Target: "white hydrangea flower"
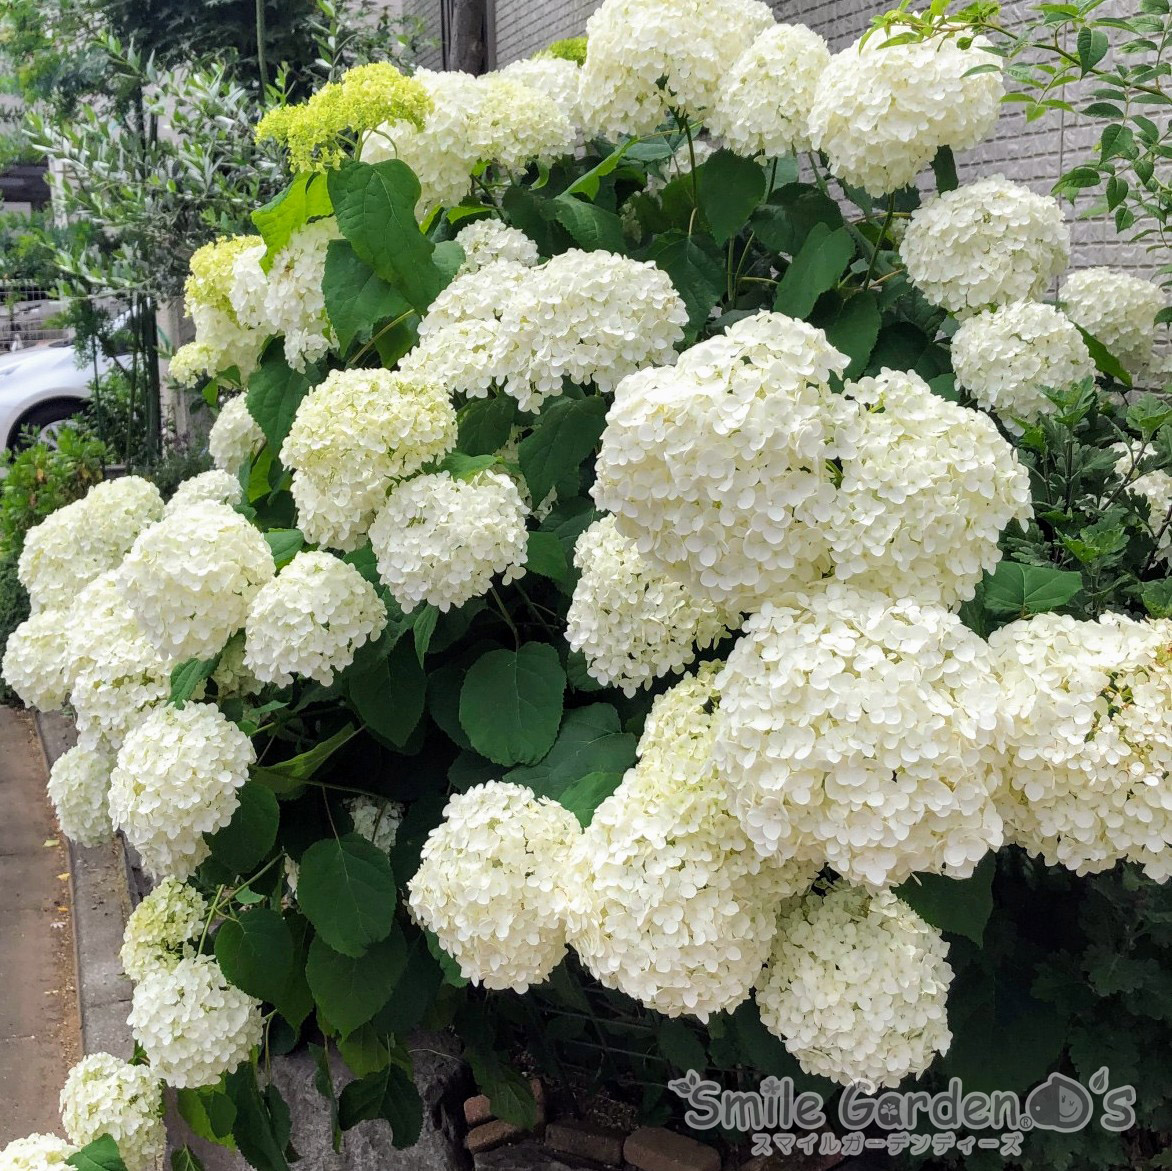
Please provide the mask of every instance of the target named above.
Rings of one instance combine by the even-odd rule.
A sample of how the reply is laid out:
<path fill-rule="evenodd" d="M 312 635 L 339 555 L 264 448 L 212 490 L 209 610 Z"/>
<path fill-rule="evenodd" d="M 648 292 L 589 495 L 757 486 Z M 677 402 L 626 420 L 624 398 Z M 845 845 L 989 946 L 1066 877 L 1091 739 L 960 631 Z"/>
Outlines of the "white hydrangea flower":
<path fill-rule="evenodd" d="M 1095 621 L 1079 621 L 1067 616 L 1043 614 L 1006 625 L 990 638 L 1006 708 L 1011 717 L 1010 760 L 1002 809 L 1010 839 L 1046 861 L 1085 874 L 1106 870 L 1125 858 L 1141 864 L 1150 877 L 1161 882 L 1172 876 L 1172 800 L 1166 781 L 1172 766 L 1172 621 L 1138 622 L 1114 613 Z"/>
<path fill-rule="evenodd" d="M 248 410 L 245 395 L 239 395 L 224 402 L 211 428 L 208 439 L 209 452 L 217 468 L 230 474 L 237 475 L 245 463 L 250 461 L 264 442 L 263 433 Z"/>
<path fill-rule="evenodd" d="M 825 526 L 836 494 L 831 460 L 852 454 L 857 406 L 831 391 L 829 378 L 845 369 L 848 359 L 832 348 L 821 330 L 781 314 L 764 313 L 740 320 L 725 333 L 686 350 L 675 367 L 643 370 L 626 378 L 617 388 L 598 455 L 593 495 L 599 507 L 615 514 L 618 531 L 636 542 L 639 553 L 699 595 L 735 610 L 751 611 L 780 590 L 820 577 L 831 567 Z"/>
<path fill-rule="evenodd" d="M 204 343 L 191 342 L 181 346 L 175 350 L 168 362 L 167 376 L 180 386 L 189 387 L 194 385 L 216 367 L 218 356 L 211 346 Z"/>
<path fill-rule="evenodd" d="M 354 832 L 388 855 L 395 844 L 406 808 L 399 802 L 356 796 L 346 800 L 344 804 L 351 817 Z"/>
<path fill-rule="evenodd" d="M 75 1153 L 75 1148 L 56 1135 L 42 1134 L 33 1134 L 25 1138 L 14 1140 L 0 1151 L 0 1166 L 6 1171 L 68 1171 L 66 1160 Z"/>
<path fill-rule="evenodd" d="M 191 944 L 202 931 L 209 909 L 205 899 L 195 888 L 169 876 L 162 879 L 143 899 L 131 914 L 126 925 L 120 956 L 123 972 L 136 984 L 157 969 L 173 969 L 183 957 L 194 954 Z"/>
<path fill-rule="evenodd" d="M 107 797 L 114 758 L 109 745 L 90 733 L 58 758 L 51 768 L 48 783 L 48 796 L 54 807 L 59 825 L 66 837 L 82 846 L 97 846 L 110 839 L 114 831 L 108 810 Z"/>
<path fill-rule="evenodd" d="M 404 377 L 445 387 L 471 398 L 488 396 L 498 376 L 496 365 L 502 344 L 501 328 L 497 320 L 470 319 L 447 324 L 430 330 L 424 336 L 423 328 L 429 322 L 426 316 L 421 326 L 421 342 L 400 361 L 399 369 Z M 497 268 L 505 262 L 497 262 L 488 267 Z"/>
<path fill-rule="evenodd" d="M 164 1107 L 161 1083 L 149 1067 L 130 1064 L 105 1052 L 89 1054 L 71 1069 L 59 1098 L 62 1124 L 71 1141 L 80 1147 L 108 1134 L 117 1144 L 119 1154 L 128 1171 L 153 1171 L 165 1155 L 167 1139 L 163 1116 Z"/>
<path fill-rule="evenodd" d="M 67 610 L 40 610 L 16 627 L 7 638 L 1 669 L 5 680 L 26 705 L 44 711 L 56 710 L 63 705 L 69 690 L 66 668 L 69 657 Z"/>
<path fill-rule="evenodd" d="M 505 308 L 521 285 L 530 279 L 529 266 L 515 259 L 501 257 L 485 261 L 476 271 L 461 273 L 439 293 L 419 325 L 421 343 L 425 343 L 429 336 L 450 326 L 474 321 L 488 323 L 499 322 Z"/>
<path fill-rule="evenodd" d="M 154 1074 L 174 1088 L 196 1088 L 216 1083 L 223 1074 L 232 1072 L 251 1057 L 252 1050 L 262 1042 L 263 1024 L 260 1003 L 227 982 L 214 958 L 202 955 L 183 958 L 174 968 L 160 968 L 149 973 L 134 989 L 129 1022 L 135 1039 L 147 1054 Z"/>
<path fill-rule="evenodd" d="M 442 384 L 386 370 L 354 369 L 332 372 L 302 400 L 281 451 L 282 462 L 293 471 L 292 491 L 298 510 L 300 527 L 308 541 L 350 552 L 359 545 L 393 483 L 446 454 L 455 444 L 457 433 L 456 413 Z"/>
<path fill-rule="evenodd" d="M 1142 376 L 1154 362 L 1155 315 L 1168 304 L 1167 293 L 1156 284 L 1122 271 L 1105 267 L 1094 267 L 1070 273 L 1059 290 L 1059 300 L 1068 316 L 1105 346 L 1132 375 Z"/>
<path fill-rule="evenodd" d="M 1031 421 L 1052 413 L 1057 407 L 1044 391 L 1065 389 L 1095 375 L 1096 367 L 1080 332 L 1061 311 L 1046 303 L 1015 302 L 965 319 L 953 338 L 951 356 L 958 384 L 970 393 L 984 409 L 996 413 L 1006 427 L 1017 434 L 1021 430 L 1015 419 Z"/>
<path fill-rule="evenodd" d="M 311 678 L 326 686 L 352 661 L 358 648 L 380 635 L 386 623 L 386 609 L 374 589 L 353 566 L 326 552 L 301 551 L 252 600 L 245 627 L 245 665 L 260 681 L 289 686 L 295 675 Z"/>
<path fill-rule="evenodd" d="M 588 134 L 619 138 L 652 134 L 673 109 L 692 119 L 703 119 L 717 100 L 736 61 L 757 35 L 775 23 L 770 8 L 757 0 L 605 0 L 587 20 L 588 53 L 580 69 L 579 102 L 580 116 Z"/>
<path fill-rule="evenodd" d="M 782 912 L 769 964 L 755 994 L 763 1023 L 782 1040 L 805 1072 L 847 1085 L 863 1079 L 876 1087 L 895 1086 L 907 1075 L 924 1073 L 937 1054 L 947 1053 L 951 1043 L 946 1000 L 954 973 L 947 961 L 948 948 L 940 933 L 889 891 L 873 894 L 841 884 L 824 895 L 813 893 L 790 903 Z"/>
<path fill-rule="evenodd" d="M 140 533 L 162 516 L 163 502 L 156 486 L 138 476 L 129 476 L 98 483 L 81 499 L 59 508 L 28 532 L 18 562 L 18 577 L 28 592 L 33 613 L 43 609 L 63 609 L 72 605 L 78 593 L 99 575 L 118 566 Z"/>
<path fill-rule="evenodd" d="M 209 659 L 218 653 L 234 632 L 243 626 L 253 597 L 275 573 L 272 553 L 262 534 L 244 517 L 224 504 L 205 502 L 192 504 L 149 529 L 137 540 L 119 570 L 130 607 L 150 642 L 178 661 L 191 658 Z"/>
<path fill-rule="evenodd" d="M 328 245 L 333 240 L 341 238 L 335 220 L 331 217 L 309 223 L 295 230 L 288 243 L 275 254 L 269 273 L 264 305 L 264 314 L 272 333 L 284 334 L 284 354 L 290 367 L 299 370 L 323 357 L 337 343 L 326 313 L 322 288 Z"/>
<path fill-rule="evenodd" d="M 262 239 L 256 237 L 256 243 L 242 248 L 232 257 L 225 281 L 224 294 L 238 321 L 246 327 L 262 331 L 262 338 L 271 331 L 271 325 L 266 309 L 266 302 L 269 291 L 269 277 L 262 264 L 267 253 L 267 246 Z"/>
<path fill-rule="evenodd" d="M 554 102 L 572 126 L 576 127 L 580 120 L 578 109 L 579 83 L 579 66 L 576 62 L 552 57 L 533 57 L 513 62 L 499 71 L 499 76 L 521 83 L 538 91 Z"/>
<path fill-rule="evenodd" d="M 420 867 L 409 883 L 409 906 L 416 919 L 435 934 L 442 948 L 456 960 L 464 977 L 489 989 L 524 992 L 531 985 L 543 983 L 565 954 L 565 915 L 568 896 L 566 865 L 572 845 L 582 832 L 574 815 L 550 798 L 539 798 L 523 785 L 493 781 L 453 796 L 444 810 L 444 822 L 429 834 L 422 850 Z"/>
<path fill-rule="evenodd" d="M 166 705 L 150 711 L 127 735 L 118 753 L 111 779 L 109 802 L 111 819 L 140 853 L 145 867 L 152 875 L 170 874 L 179 879 L 187 879 L 207 856 L 210 850 L 203 836 L 226 827 L 239 804 L 237 792 L 248 779 L 248 769 L 256 757 L 248 737 L 211 704 L 189 702 L 181 709 Z"/>
<path fill-rule="evenodd" d="M 770 950 L 779 901 L 809 887 L 818 867 L 761 858 L 728 809 L 726 792 L 709 765 L 718 697 L 714 684 L 721 664 L 708 663 L 655 700 L 639 744 L 639 763 L 627 772 L 617 790 L 601 804 L 573 848 L 567 869 L 571 894 L 567 935 L 579 958 L 604 986 L 618 989 L 668 1017 L 690 1014 L 705 1022 L 712 1014 L 734 1009 L 748 995 Z"/>
<path fill-rule="evenodd" d="M 460 268 L 460 273 L 472 273 L 497 260 L 507 260 L 529 267 L 537 264 L 539 256 L 536 244 L 521 231 L 492 218 L 476 220 L 459 231 L 455 239 L 465 253 L 465 259 Z"/>
<path fill-rule="evenodd" d="M 690 594 L 685 586 L 667 577 L 638 553 L 635 543 L 618 532 L 614 516 L 605 516 L 586 528 L 575 543 L 574 564 L 581 572 L 567 616 L 566 636 L 571 649 L 583 652 L 590 676 L 608 686 L 619 686 L 629 697 L 664 675 L 680 671 L 695 659 L 698 648 L 710 648 L 741 622 L 738 615 Z"/>
<path fill-rule="evenodd" d="M 526 507 L 512 478 L 502 472 L 489 469 L 466 480 L 453 478 L 447 471 L 418 476 L 395 486 L 370 529 L 370 541 L 377 559 L 379 575 L 403 610 L 409 612 L 422 602 L 446 611 L 488 591 L 494 576 L 501 574 L 505 584 L 522 576 L 527 556 Z"/>
<path fill-rule="evenodd" d="M 577 137 L 576 129 L 559 104 L 544 92 L 504 73 L 490 73 L 478 79 L 482 94 L 470 126 L 471 136 L 479 161 L 495 163 L 512 173 L 522 172 L 529 163 L 537 160 L 550 161 L 572 150 Z"/>
<path fill-rule="evenodd" d="M 994 801 L 1003 766 L 1001 700 L 986 644 L 946 610 L 830 582 L 820 589 L 782 597 L 749 619 L 718 683 L 722 703 L 713 760 L 728 787 L 730 806 L 761 853 L 828 864 L 850 881 L 876 888 L 901 882 L 917 871 L 967 877 L 986 853 L 1002 844 L 1002 825 Z"/>
<path fill-rule="evenodd" d="M 979 37 L 970 48 L 962 49 L 953 37 L 917 43 L 886 44 L 875 34 L 864 44 L 859 41 L 833 56 L 819 78 L 809 118 L 809 135 L 814 148 L 826 152 L 834 175 L 878 198 L 910 185 L 932 161 L 941 146 L 963 151 L 976 145 L 988 136 L 997 120 L 1004 91 L 999 59 Z M 970 71 L 984 65 L 998 65 L 998 70 L 970 76 Z"/>
<path fill-rule="evenodd" d="M 729 149 L 743 155 L 782 156 L 810 149 L 809 117 L 820 76 L 830 62 L 830 52 L 823 38 L 806 26 L 781 23 L 765 29 L 737 59 L 718 94 L 714 107 L 706 119 L 707 127 Z"/>
<path fill-rule="evenodd" d="M 1070 231 L 1058 202 L 997 174 L 929 199 L 911 215 L 900 249 L 910 279 L 929 301 L 962 318 L 986 308 L 1040 297 L 1070 261 Z"/>
<path fill-rule="evenodd" d="M 538 410 L 546 398 L 561 394 L 564 377 L 577 384 L 594 383 L 600 391 L 610 392 L 623 377 L 648 365 L 672 363 L 687 320 L 687 309 L 666 273 L 655 265 L 606 252 L 571 249 L 538 267 L 527 270 L 501 311 L 497 369 L 505 390 L 526 410 Z"/>
<path fill-rule="evenodd" d="M 993 569 L 1001 558 L 997 540 L 1010 521 L 1026 522 L 1033 513 L 1028 472 L 988 416 L 938 397 L 917 374 L 885 370 L 878 376 L 847 385 L 843 394 L 864 407 L 855 452 L 842 460 L 841 479 L 825 530 L 834 556 L 836 577 L 892 594 L 950 606 L 972 597 L 984 571 Z"/>
<path fill-rule="evenodd" d="M 164 517 L 168 517 L 194 503 L 211 502 L 234 506 L 240 503 L 243 495 L 241 484 L 237 477 L 217 468 L 196 475 L 181 482 L 164 507 Z"/>

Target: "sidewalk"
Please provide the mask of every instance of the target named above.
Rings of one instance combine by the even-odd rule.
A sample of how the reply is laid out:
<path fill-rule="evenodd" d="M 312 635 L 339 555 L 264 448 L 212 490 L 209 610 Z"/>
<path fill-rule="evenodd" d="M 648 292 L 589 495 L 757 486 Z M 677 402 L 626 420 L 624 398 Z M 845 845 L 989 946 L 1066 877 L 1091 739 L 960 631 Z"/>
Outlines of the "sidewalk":
<path fill-rule="evenodd" d="M 31 715 L 0 706 L 0 891 L 0 1037 L 0 1146 L 34 1132 L 60 1132 L 57 1101 L 65 1076 L 80 1053 L 73 938 L 69 900 L 69 864 L 66 842 L 58 832 L 45 790 L 47 770 Z"/>

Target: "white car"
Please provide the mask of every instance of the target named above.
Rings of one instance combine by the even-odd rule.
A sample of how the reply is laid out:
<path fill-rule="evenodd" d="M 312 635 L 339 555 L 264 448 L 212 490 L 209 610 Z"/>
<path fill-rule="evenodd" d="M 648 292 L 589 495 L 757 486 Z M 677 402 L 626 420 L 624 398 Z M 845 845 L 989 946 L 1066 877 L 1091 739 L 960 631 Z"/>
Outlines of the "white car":
<path fill-rule="evenodd" d="M 40 439 L 54 446 L 64 422 L 83 409 L 91 396 L 95 367 L 92 361 L 81 361 L 70 344 L 24 349 L 0 356 L 0 445 L 12 449 L 19 447 L 26 428 L 31 427 Z M 105 375 L 113 365 L 112 359 L 99 355 L 97 361 L 98 375 Z"/>

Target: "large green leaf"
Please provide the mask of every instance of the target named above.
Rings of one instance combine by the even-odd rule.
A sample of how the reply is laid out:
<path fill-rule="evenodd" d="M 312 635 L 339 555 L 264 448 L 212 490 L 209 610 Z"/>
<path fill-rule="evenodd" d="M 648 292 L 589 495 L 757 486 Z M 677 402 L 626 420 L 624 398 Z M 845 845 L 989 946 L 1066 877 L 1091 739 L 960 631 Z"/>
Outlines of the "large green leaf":
<path fill-rule="evenodd" d="M 383 655 L 354 666 L 347 674 L 348 694 L 358 713 L 369 728 L 395 746 L 403 746 L 415 729 L 423 712 L 426 694 L 426 676 L 420 664 L 412 642 L 398 641 L 387 655 Z"/>
<path fill-rule="evenodd" d="M 625 775 L 621 772 L 600 772 L 588 773 L 570 784 L 558 797 L 559 803 L 575 815 L 583 829 L 590 824 L 597 809 L 606 799 L 614 793 Z"/>
<path fill-rule="evenodd" d="M 1002 559 L 992 575 L 987 575 L 983 583 L 984 606 L 992 613 L 1020 618 L 1055 610 L 1070 601 L 1082 586 L 1082 579 L 1079 573 L 1040 566 L 1026 565 Z"/>
<path fill-rule="evenodd" d="M 759 240 L 771 251 L 790 256 L 795 256 L 814 227 L 821 223 L 831 230 L 841 228 L 844 222 L 840 208 L 835 201 L 813 186 L 795 182 L 778 187 L 752 214 L 751 225 Z"/>
<path fill-rule="evenodd" d="M 384 1068 L 344 1087 L 339 1099 L 339 1122 L 343 1129 L 348 1129 L 365 1120 L 382 1119 L 391 1124 L 393 1145 L 397 1148 L 411 1147 L 418 1140 L 422 1127 L 423 1108 L 422 1101 L 411 1077 L 397 1065 L 389 1064 Z"/>
<path fill-rule="evenodd" d="M 327 313 L 338 337 L 340 351 L 345 355 L 354 341 L 364 342 L 369 340 L 377 323 L 411 313 L 413 308 L 400 291 L 381 277 L 358 255 L 347 240 L 334 240 L 329 243 L 322 286 Z"/>
<path fill-rule="evenodd" d="M 294 371 L 286 361 L 283 346 L 270 346 L 261 362 L 249 378 L 246 401 L 249 412 L 262 431 L 272 453 L 278 453 L 290 429 L 298 407 L 311 388 L 321 379 L 315 366 L 308 366 L 305 371 Z"/>
<path fill-rule="evenodd" d="M 516 414 L 516 400 L 503 393 L 492 397 L 470 400 L 458 413 L 458 449 L 471 456 L 496 453 L 509 439 Z"/>
<path fill-rule="evenodd" d="M 169 702 L 181 708 L 190 699 L 201 684 L 213 674 L 219 661 L 219 655 L 208 660 L 188 659 L 177 664 L 172 668 L 170 676 L 171 690 Z"/>
<path fill-rule="evenodd" d="M 231 1142 L 231 1132 L 236 1116 L 236 1108 L 232 1101 L 218 1085 L 196 1089 L 185 1088 L 176 1091 L 176 1100 L 180 1114 L 197 1136 L 209 1141 L 223 1145 L 225 1141 Z"/>
<path fill-rule="evenodd" d="M 726 290 L 726 274 L 718 258 L 713 257 L 696 238 L 679 233 L 665 233 L 650 250 L 646 257 L 667 273 L 684 302 L 688 312 L 688 325 L 693 337 L 709 318 L 711 311 Z"/>
<path fill-rule="evenodd" d="M 623 252 L 625 245 L 621 220 L 616 214 L 567 194 L 563 194 L 550 201 L 556 218 L 567 230 L 577 246 L 586 251 L 603 250 L 614 252 Z"/>
<path fill-rule="evenodd" d="M 396 927 L 388 937 L 374 944 L 361 956 L 341 954 L 327 945 L 319 934 L 311 943 L 306 968 L 306 976 L 315 1001 L 325 1018 L 345 1036 L 370 1021 L 391 996 L 407 962 L 407 948 L 402 932 Z"/>
<path fill-rule="evenodd" d="M 877 341 L 881 323 L 877 294 L 862 290 L 840 303 L 826 321 L 817 322 L 824 330 L 831 344 L 850 359 L 850 363 L 843 375 L 844 379 L 854 379 L 860 376 L 865 368 Z"/>
<path fill-rule="evenodd" d="M 526 571 L 551 579 L 559 583 L 564 583 L 570 578 L 571 572 L 563 546 L 555 534 L 547 532 L 530 531 L 527 538 Z"/>
<path fill-rule="evenodd" d="M 226 1089 L 238 1112 L 231 1132 L 240 1152 L 257 1171 L 289 1171 L 285 1150 L 288 1139 L 286 1131 L 287 1111 L 273 1110 L 275 1099 L 262 1094 L 256 1080 L 256 1071 L 251 1063 L 246 1062 L 227 1078 Z"/>
<path fill-rule="evenodd" d="M 270 789 L 250 779 L 238 792 L 239 803 L 228 825 L 207 838 L 213 857 L 239 875 L 245 875 L 263 860 L 275 844 L 280 818 L 280 812 L 276 796 Z"/>
<path fill-rule="evenodd" d="M 315 172 L 297 174 L 286 189 L 252 214 L 252 220 L 267 247 L 266 255 L 262 264 L 267 269 L 271 264 L 273 256 L 288 243 L 293 233 L 314 218 L 328 216 L 332 211 L 325 174 Z"/>
<path fill-rule="evenodd" d="M 765 193 L 766 179 L 762 167 L 756 162 L 722 148 L 709 157 L 698 169 L 699 205 L 717 242 L 722 245 L 745 225 Z"/>
<path fill-rule="evenodd" d="M 278 797 L 287 798 L 298 796 L 304 789 L 304 782 L 313 776 L 329 757 L 357 733 L 353 724 L 347 724 L 337 732 L 304 752 L 284 761 L 266 766 L 253 766 L 250 771 L 251 778 L 274 792 Z"/>
<path fill-rule="evenodd" d="M 431 952 L 426 935 L 422 932 L 416 932 L 408 945 L 406 964 L 393 996 L 383 1005 L 372 1022 L 374 1028 L 399 1037 L 405 1036 L 421 1024 L 432 1006 L 443 980 L 443 970 Z"/>
<path fill-rule="evenodd" d="M 360 836 L 351 834 L 339 839 L 330 838 L 317 841 L 302 855 L 298 885 L 298 904 L 322 939 L 334 950 L 353 957 L 361 956 L 371 944 L 386 938 L 393 929 L 397 890 L 390 863 L 386 855 Z"/>
<path fill-rule="evenodd" d="M 415 208 L 421 192 L 419 182 L 409 167 L 398 159 L 371 164 L 351 162 L 328 174 L 328 185 L 339 229 L 352 246 L 356 255 L 370 266 L 378 276 L 396 287 L 419 313 L 425 311 L 443 286 L 443 277 L 433 259 L 434 245 L 421 231 L 415 217 Z"/>
<path fill-rule="evenodd" d="M 596 703 L 566 712 L 552 749 L 537 764 L 511 770 L 505 779 L 529 786 L 538 794 L 559 799 L 571 785 L 590 774 L 621 774 L 634 763 L 637 737 L 622 731 L 618 711 L 610 704 Z"/>
<path fill-rule="evenodd" d="M 774 303 L 775 311 L 803 319 L 811 312 L 819 296 L 833 287 L 840 277 L 854 254 L 855 247 L 853 239 L 845 227 L 832 230 L 824 223 L 814 225 L 777 286 Z"/>
<path fill-rule="evenodd" d="M 480 1090 L 488 1096 L 493 1114 L 498 1118 L 526 1130 L 532 1129 L 537 1123 L 537 1108 L 532 1089 L 527 1079 L 500 1059 L 495 1051 L 477 1046 L 467 1046 L 465 1054 Z"/>
<path fill-rule="evenodd" d="M 483 654 L 468 671 L 460 696 L 460 722 L 474 748 L 484 756 L 502 765 L 534 763 L 544 757 L 556 740 L 561 719 L 566 678 L 555 648 L 546 643 L 528 642 L 515 651 L 500 649 Z"/>
<path fill-rule="evenodd" d="M 292 935 L 282 916 L 267 907 L 256 907 L 222 924 L 216 935 L 215 954 L 222 970 L 230 982 L 250 995 L 279 1007 L 288 986 L 295 953 Z"/>
<path fill-rule="evenodd" d="M 113 1138 L 108 1135 L 104 1135 L 82 1147 L 66 1160 L 67 1164 L 81 1171 L 127 1171 L 119 1152 L 117 1144 Z"/>
<path fill-rule="evenodd" d="M 934 874 L 918 874 L 897 888 L 896 894 L 932 925 L 943 931 L 966 936 L 979 946 L 983 943 L 984 931 L 993 907 L 992 882 L 995 870 L 994 855 L 988 854 L 977 867 L 972 876 L 966 879 L 956 879 Z"/>
<path fill-rule="evenodd" d="M 558 399 L 542 411 L 535 430 L 519 444 L 518 460 L 534 502 L 543 501 L 557 481 L 570 470 L 579 466 L 593 450 L 605 426 L 606 402 L 601 396 L 592 395 L 577 399 Z"/>

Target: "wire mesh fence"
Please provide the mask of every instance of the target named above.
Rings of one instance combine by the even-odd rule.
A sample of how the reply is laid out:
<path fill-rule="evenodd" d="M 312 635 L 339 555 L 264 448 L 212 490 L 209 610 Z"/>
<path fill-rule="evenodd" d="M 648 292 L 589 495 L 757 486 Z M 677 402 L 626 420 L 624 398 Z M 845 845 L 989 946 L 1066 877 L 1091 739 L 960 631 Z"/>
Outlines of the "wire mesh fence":
<path fill-rule="evenodd" d="M 65 302 L 56 298 L 54 290 L 44 288 L 30 280 L 0 280 L 0 353 L 16 351 L 60 340 L 66 336 L 66 327 L 59 319 L 66 308 Z"/>

